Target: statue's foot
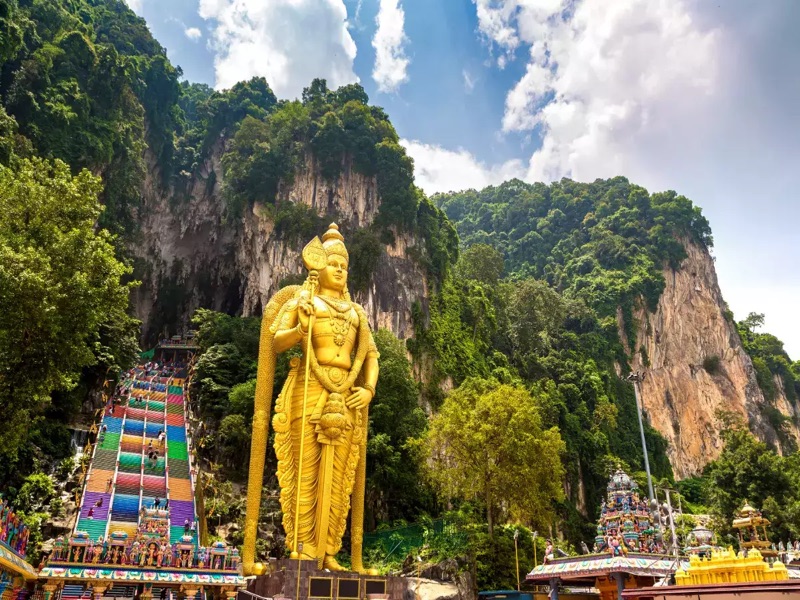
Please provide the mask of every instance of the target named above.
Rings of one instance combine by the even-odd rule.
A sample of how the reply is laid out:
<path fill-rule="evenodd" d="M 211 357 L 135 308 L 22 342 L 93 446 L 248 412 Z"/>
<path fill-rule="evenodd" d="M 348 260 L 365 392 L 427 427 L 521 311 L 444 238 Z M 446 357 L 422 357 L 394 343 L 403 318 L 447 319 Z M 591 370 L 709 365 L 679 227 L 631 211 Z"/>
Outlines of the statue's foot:
<path fill-rule="evenodd" d="M 323 568 L 332 571 L 344 571 L 345 569 L 335 560 L 334 556 L 330 555 L 326 555 L 326 556 L 323 562 Z"/>

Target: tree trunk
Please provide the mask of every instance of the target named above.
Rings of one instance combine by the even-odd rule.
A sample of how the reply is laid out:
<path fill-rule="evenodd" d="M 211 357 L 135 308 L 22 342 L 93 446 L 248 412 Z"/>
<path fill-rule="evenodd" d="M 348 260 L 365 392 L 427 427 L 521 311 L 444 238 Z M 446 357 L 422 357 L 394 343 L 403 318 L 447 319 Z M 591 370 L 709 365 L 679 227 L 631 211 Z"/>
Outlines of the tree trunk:
<path fill-rule="evenodd" d="M 487 484 L 486 495 L 487 517 L 489 535 L 491 540 L 494 541 L 493 533 L 494 525 L 493 520 L 492 505 L 490 495 L 489 488 Z"/>

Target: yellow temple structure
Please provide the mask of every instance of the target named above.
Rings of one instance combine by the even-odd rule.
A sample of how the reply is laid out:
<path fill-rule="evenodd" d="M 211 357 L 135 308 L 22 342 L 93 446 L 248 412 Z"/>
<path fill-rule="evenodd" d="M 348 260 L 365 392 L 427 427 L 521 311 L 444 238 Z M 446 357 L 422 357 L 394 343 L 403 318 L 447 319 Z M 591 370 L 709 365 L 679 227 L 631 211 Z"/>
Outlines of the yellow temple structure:
<path fill-rule="evenodd" d="M 783 581 L 789 579 L 787 568 L 779 561 L 770 564 L 765 561 L 761 553 L 756 549 L 750 550 L 746 555 L 742 550 L 737 554 L 731 547 L 721 552 L 712 552 L 710 559 L 706 560 L 698 556 L 691 556 L 688 569 L 677 569 L 675 576 L 677 586 L 731 583 L 740 583 L 764 581 Z"/>
<path fill-rule="evenodd" d="M 651 587 L 624 591 L 620 597 L 641 600 L 702 600 L 706 598 L 716 600 L 784 600 L 788 598 L 800 598 L 800 579 L 793 578 L 786 566 L 776 559 L 778 553 L 771 549 L 767 528 L 771 522 L 746 501 L 742 508 L 738 510 L 732 524 L 738 533 L 740 549 L 737 554 L 732 548 L 718 549 L 706 544 L 704 551 L 690 554 L 688 566 L 683 565 L 675 571 L 675 586 Z"/>
<path fill-rule="evenodd" d="M 767 528 L 770 524 L 769 520 L 762 516 L 761 511 L 754 508 L 746 500 L 743 507 L 738 511 L 732 525 L 738 531 L 739 545 L 741 549 L 754 550 L 760 551 L 761 555 L 766 558 L 773 558 L 777 556 L 777 552 L 772 549 L 772 545 L 768 538 Z"/>

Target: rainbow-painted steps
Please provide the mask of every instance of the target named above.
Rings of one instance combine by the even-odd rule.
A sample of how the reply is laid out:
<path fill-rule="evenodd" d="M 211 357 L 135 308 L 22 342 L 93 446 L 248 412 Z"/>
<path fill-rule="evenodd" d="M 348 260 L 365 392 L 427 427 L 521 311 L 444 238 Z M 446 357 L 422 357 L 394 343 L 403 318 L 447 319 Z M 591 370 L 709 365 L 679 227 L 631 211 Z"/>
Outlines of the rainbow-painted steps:
<path fill-rule="evenodd" d="M 96 448 L 92 462 L 92 467 L 96 469 L 109 470 L 113 471 L 116 468 L 117 454 L 116 450 L 106 450 L 102 448 Z"/>
<path fill-rule="evenodd" d="M 89 511 L 92 510 L 92 518 L 95 520 L 105 521 L 108 517 L 111 495 L 110 493 L 102 493 L 87 491 L 85 494 L 80 513 L 80 519 L 89 518 Z M 101 506 L 95 506 L 98 500 L 102 500 Z"/>
<path fill-rule="evenodd" d="M 82 531 L 88 533 L 91 539 L 96 541 L 99 537 L 104 537 L 106 528 L 107 521 L 103 520 L 85 519 L 79 519 L 76 527 L 76 531 Z"/>
<path fill-rule="evenodd" d="M 184 536 L 184 524 L 196 522 L 190 452 L 187 438 L 184 387 L 185 370 L 181 370 L 181 378 L 162 377 L 159 373 L 136 367 L 133 377 L 122 381 L 122 387 L 131 391 L 132 399 L 112 416 L 104 412 L 102 423 L 104 432 L 95 450 L 87 480 L 76 529 L 88 532 L 93 539 L 123 530 L 132 539 L 136 536 L 142 506 L 151 507 L 156 497 L 163 503 L 169 499 L 170 541 L 175 542 Z M 154 467 L 148 457 L 150 447 L 159 454 Z M 163 443 L 157 439 L 162 432 L 165 437 Z M 102 497 L 101 507 L 93 506 Z M 91 508 L 93 518 L 87 518 Z"/>
<path fill-rule="evenodd" d="M 139 505 L 140 499 L 139 495 L 118 494 L 114 496 L 112 511 L 113 517 L 115 521 L 128 522 L 137 522 L 139 515 Z"/>

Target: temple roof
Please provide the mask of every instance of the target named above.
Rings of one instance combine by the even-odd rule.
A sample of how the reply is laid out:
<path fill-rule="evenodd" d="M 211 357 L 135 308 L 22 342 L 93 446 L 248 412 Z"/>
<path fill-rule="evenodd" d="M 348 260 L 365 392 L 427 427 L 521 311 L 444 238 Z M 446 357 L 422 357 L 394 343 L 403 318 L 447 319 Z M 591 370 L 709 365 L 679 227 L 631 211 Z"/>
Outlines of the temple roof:
<path fill-rule="evenodd" d="M 658 577 L 668 576 L 675 572 L 677 568 L 687 568 L 689 564 L 688 560 L 683 559 L 677 560 L 671 556 L 634 553 L 630 553 L 626 555 L 613 557 L 607 553 L 550 560 L 547 564 L 536 566 L 526 577 L 526 581 L 537 582 L 543 582 L 555 577 L 565 580 L 577 580 L 585 578 L 593 578 L 599 575 L 607 575 L 614 572 L 621 572 L 634 575 Z"/>
<path fill-rule="evenodd" d="M 0 569 L 7 570 L 30 581 L 36 579 L 37 575 L 36 572 L 30 564 L 22 558 L 8 546 L 4 543 L 0 541 Z"/>
<path fill-rule="evenodd" d="M 40 571 L 39 576 L 44 579 L 61 579 L 87 581 L 93 580 L 122 581 L 134 583 L 184 583 L 217 586 L 243 586 L 245 582 L 243 576 L 235 572 L 204 571 L 196 569 L 174 569 L 170 568 L 144 569 L 113 565 L 63 567 L 50 565 Z"/>

